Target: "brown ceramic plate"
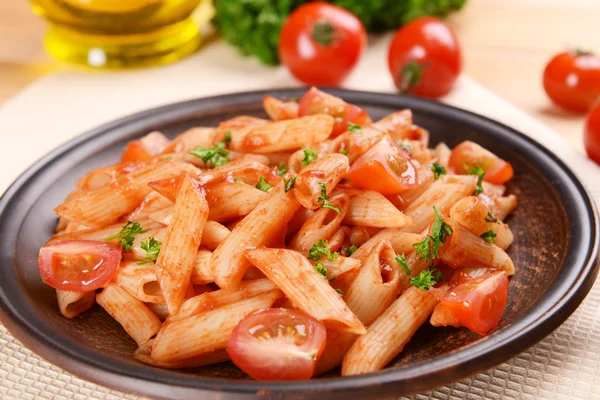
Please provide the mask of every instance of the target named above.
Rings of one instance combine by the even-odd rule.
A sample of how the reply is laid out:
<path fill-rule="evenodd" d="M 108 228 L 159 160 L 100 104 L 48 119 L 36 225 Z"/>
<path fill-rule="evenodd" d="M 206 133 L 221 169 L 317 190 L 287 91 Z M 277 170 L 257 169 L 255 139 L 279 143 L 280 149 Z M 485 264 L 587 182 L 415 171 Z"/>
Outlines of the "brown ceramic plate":
<path fill-rule="evenodd" d="M 508 305 L 499 326 L 484 338 L 465 329 L 422 327 L 401 355 L 383 371 L 344 379 L 336 372 L 316 380 L 292 382 L 257 382 L 251 380 L 230 363 L 192 370 L 163 370 L 138 363 L 130 357 L 136 346 L 116 322 L 97 306 L 80 318 L 69 320 L 60 315 L 53 290 L 41 282 L 36 263 L 38 250 L 53 232 L 57 219 L 52 211 L 73 188 L 76 180 L 88 170 L 117 162 L 126 142 L 156 129 L 172 137 L 193 125 L 216 125 L 219 121 L 241 114 L 264 116 L 261 105 L 262 92 L 244 93 L 194 100 L 157 108 L 112 122 L 75 139 L 57 149 L 31 167 L 13 184 L 0 201 L 0 317 L 9 330 L 28 347 L 59 366 L 86 379 L 111 387 L 165 399 L 184 399 L 263 396 L 269 398 L 362 398 L 413 393 L 440 386 L 497 365 L 537 342 L 556 328 L 574 311 L 591 288 L 597 274 L 599 223 L 593 202 L 585 189 L 569 169 L 555 156 L 540 145 L 516 131 L 489 119 L 435 102 L 401 96 L 332 89 L 333 94 L 364 107 L 375 120 L 401 108 L 412 108 L 417 123 L 430 131 L 433 144 L 443 141 L 452 146 L 466 139 L 478 142 L 512 163 L 516 173 L 507 189 L 518 196 L 518 207 L 509 221 L 517 239 L 508 251 L 518 269 L 510 285 Z M 268 91 L 276 97 L 300 97 L 302 89 Z"/>

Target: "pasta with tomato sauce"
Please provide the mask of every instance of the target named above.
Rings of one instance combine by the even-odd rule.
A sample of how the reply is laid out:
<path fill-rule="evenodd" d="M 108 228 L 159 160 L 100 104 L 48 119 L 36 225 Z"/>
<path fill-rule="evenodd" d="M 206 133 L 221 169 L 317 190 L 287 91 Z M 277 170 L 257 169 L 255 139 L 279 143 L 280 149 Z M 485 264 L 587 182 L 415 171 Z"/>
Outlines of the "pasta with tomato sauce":
<path fill-rule="evenodd" d="M 312 87 L 298 103 L 265 96 L 263 105 L 270 120 L 241 115 L 213 127 L 194 127 L 171 140 L 158 131 L 128 143 L 120 163 L 89 172 L 77 182 L 77 187 L 55 211 L 59 218 L 56 234 L 40 250 L 38 264 L 43 282 L 56 289 L 60 313 L 71 319 L 97 304 L 119 322 L 139 347 L 132 356 L 141 362 L 163 368 L 198 367 L 230 360 L 251 376 L 258 380 L 309 379 L 341 366 L 342 376 L 378 371 L 388 365 L 423 324 L 464 327 L 484 336 L 498 324 L 507 301 L 509 278 L 516 268 L 506 251 L 515 237 L 504 220 L 516 206 L 516 196 L 506 194 L 504 184 L 513 177 L 512 165 L 476 143 L 465 141 L 452 149 L 442 143 L 429 149 L 429 132 L 413 123 L 411 110 L 401 110 L 375 122 L 359 107 Z"/>

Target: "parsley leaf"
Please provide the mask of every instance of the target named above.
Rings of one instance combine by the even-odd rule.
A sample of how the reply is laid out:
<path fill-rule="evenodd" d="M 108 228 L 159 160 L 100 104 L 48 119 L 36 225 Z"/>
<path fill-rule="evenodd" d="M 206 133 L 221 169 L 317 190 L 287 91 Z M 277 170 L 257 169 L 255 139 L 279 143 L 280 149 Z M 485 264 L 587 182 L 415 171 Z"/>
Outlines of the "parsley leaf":
<path fill-rule="evenodd" d="M 327 267 L 325 266 L 321 263 L 315 263 L 314 266 L 315 270 L 319 273 L 324 277 L 328 276 L 327 275 Z"/>
<path fill-rule="evenodd" d="M 128 221 L 122 228 L 120 232 L 114 235 L 105 238 L 105 241 L 109 241 L 111 240 L 118 239 L 123 251 L 128 252 L 130 251 L 133 244 L 135 235 L 147 232 L 147 231 L 143 229 L 141 225 L 137 222 Z"/>
<path fill-rule="evenodd" d="M 348 131 L 358 134 L 362 133 L 362 127 L 359 125 L 355 124 L 351 122 L 348 122 Z"/>
<path fill-rule="evenodd" d="M 437 208 L 433 205 L 435 216 L 435 220 L 431 227 L 431 234 L 426 237 L 423 241 L 413 244 L 416 249 L 416 253 L 419 259 L 425 259 L 428 264 L 431 265 L 433 260 L 439 257 L 439 249 L 443 243 L 445 243 L 447 236 L 451 235 L 453 231 L 451 227 L 443 221 L 443 217 Z"/>
<path fill-rule="evenodd" d="M 406 274 L 406 275 L 410 277 L 411 273 L 409 266 L 404 254 L 400 255 L 397 255 L 395 258 L 396 261 L 402 269 Z"/>
<path fill-rule="evenodd" d="M 281 177 L 289 170 L 285 165 L 283 162 L 279 164 L 277 168 L 277 175 Z"/>
<path fill-rule="evenodd" d="M 199 145 L 196 149 L 191 151 L 190 154 L 197 157 L 202 159 L 206 167 L 214 167 L 226 164 L 229 160 L 226 156 L 230 153 L 226 148 L 228 144 L 232 141 L 231 135 L 231 131 L 229 130 L 225 133 L 225 138 L 221 141 L 216 143 L 214 147 L 201 147 Z"/>
<path fill-rule="evenodd" d="M 335 289 L 338 294 L 343 296 L 344 295 L 344 291 L 342 289 L 338 288 L 336 289 Z"/>
<path fill-rule="evenodd" d="M 284 177 L 284 185 L 285 191 L 286 193 L 290 191 L 293 188 L 297 178 L 297 176 L 294 176 L 289 179 L 285 179 Z"/>
<path fill-rule="evenodd" d="M 429 287 L 433 286 L 438 283 L 442 280 L 441 272 L 438 268 L 431 267 L 428 269 L 423 271 L 417 276 L 409 279 L 409 283 L 418 288 L 422 290 L 429 290 Z"/>
<path fill-rule="evenodd" d="M 406 142 L 403 140 L 399 140 L 398 139 L 397 144 L 409 153 L 411 153 L 412 149 L 412 145 L 411 144 Z"/>
<path fill-rule="evenodd" d="M 329 196 L 327 192 L 326 184 L 321 181 L 317 182 L 321 188 L 321 192 L 317 199 L 317 202 L 321 202 L 321 208 L 329 208 L 337 212 L 338 214 L 341 213 L 341 210 L 333 205 L 329 200 Z"/>
<path fill-rule="evenodd" d="M 340 148 L 339 153 L 344 155 L 348 155 L 349 151 L 346 149 L 341 149 Z"/>
<path fill-rule="evenodd" d="M 482 183 L 485 172 L 480 166 L 477 166 L 468 171 L 469 176 L 470 175 L 476 175 L 478 176 L 477 185 L 474 191 L 473 195 L 476 196 L 483 192 L 483 190 Z"/>
<path fill-rule="evenodd" d="M 327 250 L 328 241 L 321 239 L 316 243 L 314 243 L 312 247 L 308 252 L 308 258 L 312 260 L 318 261 L 322 257 L 326 255 L 329 261 L 333 261 L 338 258 L 339 254 L 338 252 L 331 252 L 328 248 Z"/>
<path fill-rule="evenodd" d="M 244 179 L 243 179 L 239 177 L 234 177 L 234 182 L 238 182 L 245 183 Z"/>
<path fill-rule="evenodd" d="M 318 157 L 318 153 L 312 150 L 307 148 L 308 149 L 303 149 L 304 155 L 304 157 L 301 162 L 303 166 L 306 166 L 312 162 Z"/>
<path fill-rule="evenodd" d="M 498 220 L 494 212 L 490 211 L 488 211 L 488 213 L 485 219 L 486 222 L 494 223 L 498 223 Z"/>
<path fill-rule="evenodd" d="M 349 257 L 350 256 L 359 248 L 357 246 L 353 244 L 345 249 L 344 252 L 345 256 Z"/>
<path fill-rule="evenodd" d="M 443 166 L 436 162 L 433 162 L 431 166 L 431 170 L 433 171 L 434 175 L 434 180 L 436 180 L 441 176 L 446 174 L 447 173 L 445 168 Z"/>
<path fill-rule="evenodd" d="M 153 237 L 149 237 L 148 239 L 141 242 L 141 248 L 146 251 L 146 254 L 143 261 L 137 264 L 140 265 L 156 261 L 162 247 L 162 243 L 158 241 Z"/>
<path fill-rule="evenodd" d="M 259 180 L 255 186 L 258 189 L 264 192 L 266 192 L 273 187 L 271 186 L 273 185 L 268 184 L 265 179 L 264 177 L 260 177 L 260 179 Z"/>
<path fill-rule="evenodd" d="M 490 229 L 490 230 L 484 233 L 480 236 L 482 238 L 490 244 L 494 242 L 496 236 L 497 236 L 494 230 L 495 229 Z"/>

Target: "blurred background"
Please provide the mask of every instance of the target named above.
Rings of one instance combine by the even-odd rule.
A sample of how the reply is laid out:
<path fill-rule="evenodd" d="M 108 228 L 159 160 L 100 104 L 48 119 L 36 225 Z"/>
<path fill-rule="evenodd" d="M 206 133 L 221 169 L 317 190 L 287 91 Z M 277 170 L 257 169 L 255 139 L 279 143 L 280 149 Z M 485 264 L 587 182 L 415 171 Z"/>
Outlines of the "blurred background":
<path fill-rule="evenodd" d="M 462 48 L 463 62 L 463 72 L 514 105 L 550 125 L 576 148 L 583 152 L 582 134 L 585 121 L 585 113 L 572 113 L 554 105 L 545 93 L 542 84 L 543 71 L 549 60 L 557 53 L 572 48 L 600 50 L 600 35 L 598 31 L 598 22 L 600 15 L 600 0 L 467 0 L 462 9 L 451 13 L 447 21 L 454 30 Z M 0 105 L 37 79 L 47 74 L 74 67 L 69 63 L 52 58 L 44 49 L 43 40 L 48 27 L 43 18 L 32 13 L 31 3 L 24 0 L 0 0 Z M 95 10 L 96 5 L 103 7 L 135 7 L 139 2 L 162 4 L 161 0 L 40 0 L 35 2 L 38 13 L 48 12 L 53 3 L 63 3 L 68 5 L 87 4 L 86 12 Z M 234 13 L 239 0 L 221 0 L 218 12 Z M 230 36 L 236 34 L 226 14 L 223 24 L 224 35 L 229 35 L 230 41 L 240 40 Z M 193 18 L 202 24 L 212 17 L 212 10 L 204 10 Z M 461 0 L 432 1 L 444 5 L 438 7 L 459 8 Z M 368 9 L 370 1 L 358 2 L 350 0 L 344 3 L 357 3 Z M 210 6 L 211 0 L 202 0 L 201 7 Z M 174 1 L 178 7 L 185 7 L 186 1 Z M 247 1 L 247 3 L 266 4 L 270 1 Z M 411 0 L 406 3 L 428 3 L 424 1 Z M 275 3 L 293 4 L 293 0 Z M 182 53 L 190 53 L 193 49 L 185 49 Z M 199 2 L 191 0 L 188 4 L 194 5 Z M 247 52 L 262 51 L 246 48 Z M 258 65 L 262 62 L 251 56 Z"/>

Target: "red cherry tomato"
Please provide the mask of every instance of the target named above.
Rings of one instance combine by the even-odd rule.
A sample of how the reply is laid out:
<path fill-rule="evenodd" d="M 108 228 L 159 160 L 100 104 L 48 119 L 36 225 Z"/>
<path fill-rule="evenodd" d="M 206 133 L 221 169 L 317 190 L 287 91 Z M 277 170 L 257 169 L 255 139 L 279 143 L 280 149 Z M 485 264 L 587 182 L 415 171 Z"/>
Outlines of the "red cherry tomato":
<path fill-rule="evenodd" d="M 38 259 L 38 267 L 42 278 L 45 283 L 54 288 L 67 291 L 91 291 L 102 287 L 109 283 L 120 264 L 121 258 L 121 249 L 113 244 L 93 241 L 79 240 L 74 240 L 49 244 L 41 248 Z"/>
<path fill-rule="evenodd" d="M 501 271 L 495 272 L 470 279 L 456 286 L 447 292 L 436 307 L 431 318 L 432 324 L 439 326 L 451 325 L 456 326 L 463 326 L 479 334 L 485 334 L 497 325 L 503 313 L 507 301 L 508 291 L 508 279 L 506 273 Z"/>
<path fill-rule="evenodd" d="M 364 189 L 377 191 L 385 195 L 390 195 L 397 194 L 407 189 L 415 186 L 418 182 L 417 170 L 412 163 L 407 152 L 389 137 L 385 136 L 382 140 L 372 147 L 354 162 L 347 175 L 355 184 Z"/>
<path fill-rule="evenodd" d="M 280 309 L 270 309 L 258 311 L 247 316 L 237 325 L 229 339 L 227 349 L 232 361 L 242 370 L 257 380 L 298 380 L 311 378 L 317 361 L 324 350 L 326 341 L 326 329 L 323 323 L 315 320 L 302 312 L 282 308 Z"/>
<path fill-rule="evenodd" d="M 597 101 L 593 106 L 587 118 L 584 135 L 584 145 L 589 158 L 600 165 L 600 101 Z"/>
<path fill-rule="evenodd" d="M 449 166 L 458 174 L 467 174 L 473 168 L 478 166 L 482 168 L 485 172 L 483 180 L 490 183 L 499 184 L 503 184 L 512 178 L 514 173 L 512 165 L 479 145 L 469 141 L 464 141 L 453 149 L 449 161 Z"/>
<path fill-rule="evenodd" d="M 319 90 L 313 87 L 299 100 L 299 116 L 319 114 L 328 114 L 334 117 L 335 121 L 331 136 L 334 137 L 347 131 L 348 127 L 348 122 L 362 126 L 369 125 L 372 121 L 366 112 L 358 106 L 347 103 L 342 99 Z"/>
<path fill-rule="evenodd" d="M 388 66 L 396 85 L 401 92 L 425 97 L 436 98 L 449 93 L 461 71 L 462 66 L 460 46 L 452 30 L 446 23 L 435 17 L 421 17 L 410 22 L 399 29 L 396 33 L 390 45 L 388 56 Z"/>
<path fill-rule="evenodd" d="M 594 55 L 590 53 L 577 50 L 560 53 L 550 60 L 545 69 L 543 77 L 543 83 L 545 91 L 554 103 L 568 110 L 582 112 L 587 112 L 593 103 L 600 94 L 600 57 Z"/>
<path fill-rule="evenodd" d="M 366 31 L 360 20 L 350 12 L 340 7 L 324 2 L 310 2 L 295 9 L 287 19 L 282 27 L 279 44 L 279 56 L 282 62 L 298 80 L 313 85 L 338 86 L 354 68 L 362 53 L 367 41 Z"/>

